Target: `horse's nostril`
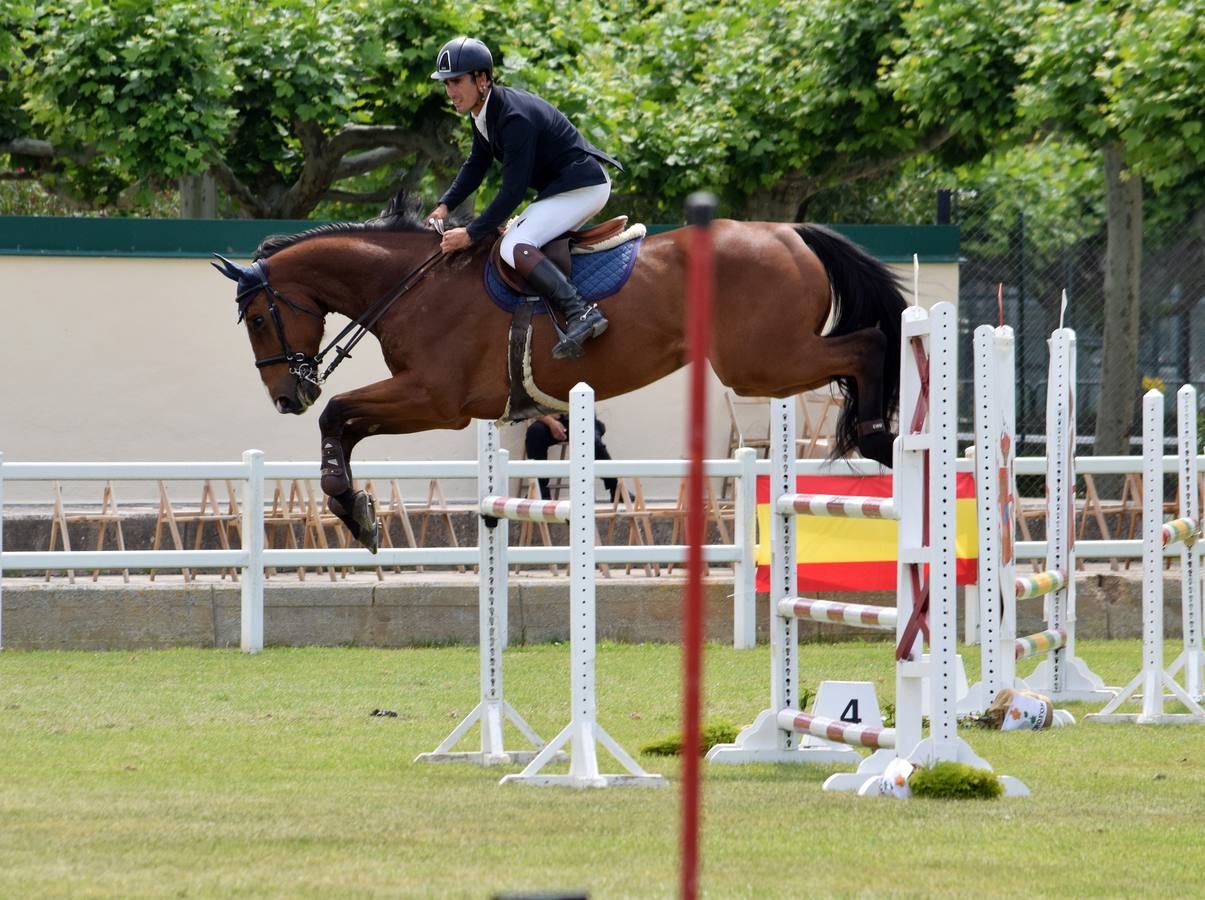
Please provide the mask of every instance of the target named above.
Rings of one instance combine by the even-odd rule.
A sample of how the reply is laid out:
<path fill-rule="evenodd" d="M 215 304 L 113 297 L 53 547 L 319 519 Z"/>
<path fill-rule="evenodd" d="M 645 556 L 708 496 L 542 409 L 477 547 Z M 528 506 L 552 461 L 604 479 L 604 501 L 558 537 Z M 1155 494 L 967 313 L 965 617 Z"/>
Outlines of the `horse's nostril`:
<path fill-rule="evenodd" d="M 293 403 L 291 398 L 282 396 L 275 399 L 275 405 L 279 413 L 287 413 L 293 411 Z"/>

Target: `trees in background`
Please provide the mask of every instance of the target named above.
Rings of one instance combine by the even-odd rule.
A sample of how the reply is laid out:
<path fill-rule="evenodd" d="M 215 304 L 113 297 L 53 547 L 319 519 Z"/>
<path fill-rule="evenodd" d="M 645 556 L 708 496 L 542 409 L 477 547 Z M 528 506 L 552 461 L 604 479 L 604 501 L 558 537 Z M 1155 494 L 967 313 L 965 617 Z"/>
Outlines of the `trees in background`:
<path fill-rule="evenodd" d="M 1057 133 L 1099 152 L 1102 162 L 1107 234 L 1104 280 L 1104 338 L 1101 389 L 1102 397 L 1132 397 L 1136 393 L 1140 318 L 1140 276 L 1142 256 L 1144 185 L 1167 192 L 1191 180 L 1188 190 L 1205 200 L 1199 178 L 1205 170 L 1205 9 L 1198 0 L 1178 4 L 1162 0 L 1122 3 L 1111 0 L 1086 0 L 1075 4 L 1043 4 L 1035 20 L 1033 36 L 1021 57 L 1026 67 L 1017 93 L 1022 120 L 1039 133 Z M 1126 453 L 1136 411 L 1133 403 L 1101 403 L 1096 420 L 1095 449 L 1100 454 Z"/>
<path fill-rule="evenodd" d="M 466 135 L 428 74 L 436 48 L 451 34 L 478 33 L 495 49 L 504 81 L 548 94 L 591 136 L 623 158 L 629 170 L 617 187 L 651 215 L 676 215 L 684 195 L 701 183 L 717 186 L 734 215 L 793 219 L 824 193 L 898 173 L 913 160 L 944 169 L 1053 133 L 1094 146 L 1105 127 L 1152 186 L 1163 188 L 1200 169 L 1202 82 L 1201 0 L 1044 4 L 1036 0 L 789 0 L 773 5 L 754 0 L 583 0 L 568 7 L 546 0 L 514 4 L 491 0 L 455 7 L 405 0 L 356 0 L 336 5 L 297 0 L 247 1 L 62 0 L 7 4 L 0 14 L 0 151 L 9 155 L 8 177 L 32 177 L 88 206 L 112 205 L 134 185 L 166 186 L 180 176 L 209 172 L 242 216 L 302 216 L 325 200 L 375 204 L 397 186 L 444 181 L 458 164 Z"/>
<path fill-rule="evenodd" d="M 0 151 L 9 154 L 9 177 L 34 177 L 51 190 L 89 206 L 117 205 L 126 193 L 140 186 L 162 187 L 183 176 L 210 173 L 237 214 L 254 217 L 305 217 L 325 197 L 379 202 L 401 183 L 416 183 L 428 166 L 450 160 L 449 125 L 438 98 L 426 87 L 427 66 L 449 25 L 439 4 L 366 0 L 327 5 L 283 0 L 161 3 L 148 0 L 66 0 L 6 8 L 0 64 L 8 76 L 0 116 Z M 356 190 L 356 177 L 372 172 L 388 172 L 367 190 Z"/>
<path fill-rule="evenodd" d="M 1039 231 L 1083 234 L 1100 218 L 1107 235 L 1103 391 L 1109 398 L 1135 395 L 1143 211 L 1159 228 L 1205 229 L 1205 0 L 997 0 L 782 0 L 585 0 L 566 6 L 553 0 L 445 5 L 408 0 L 169 2 L 149 0 L 18 0 L 0 7 L 0 180 L 37 183 L 76 207 L 160 211 L 176 178 L 207 173 L 220 187 L 226 214 L 258 217 L 365 216 L 401 187 L 433 197 L 451 179 L 469 139 L 429 74 L 436 48 L 457 32 L 479 35 L 493 48 L 503 82 L 550 96 L 590 137 L 625 161 L 613 205 L 652 221 L 676 221 L 684 195 L 704 184 L 718 189 L 728 213 L 740 217 L 905 220 L 926 215 L 931 191 L 958 176 L 1001 186 L 995 211 L 1003 235 L 1022 201 Z M 1096 446 L 1116 453 L 1132 426 L 1132 404 L 1101 403 Z"/>

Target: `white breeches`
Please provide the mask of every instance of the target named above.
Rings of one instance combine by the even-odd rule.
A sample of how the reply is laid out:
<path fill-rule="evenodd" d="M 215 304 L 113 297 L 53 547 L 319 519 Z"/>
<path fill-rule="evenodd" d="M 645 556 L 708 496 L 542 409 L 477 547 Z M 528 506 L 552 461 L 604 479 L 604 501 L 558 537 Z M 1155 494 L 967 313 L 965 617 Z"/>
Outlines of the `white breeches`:
<path fill-rule="evenodd" d="M 567 231 L 576 229 L 587 222 L 605 206 L 611 191 L 609 174 L 605 183 L 576 189 L 533 202 L 520 212 L 514 223 L 501 239 L 500 255 L 509 265 L 514 266 L 514 249 L 519 244 L 527 244 L 538 248 Z"/>

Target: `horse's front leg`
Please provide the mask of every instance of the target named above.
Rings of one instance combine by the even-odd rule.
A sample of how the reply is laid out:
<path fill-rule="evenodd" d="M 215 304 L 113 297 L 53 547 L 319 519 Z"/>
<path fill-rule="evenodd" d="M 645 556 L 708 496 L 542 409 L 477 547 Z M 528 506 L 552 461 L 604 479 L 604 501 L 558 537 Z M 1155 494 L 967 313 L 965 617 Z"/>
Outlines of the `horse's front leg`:
<path fill-rule="evenodd" d="M 348 528 L 354 538 L 374 554 L 378 548 L 379 524 L 376 516 L 375 499 L 364 490 L 354 491 L 350 462 L 352 450 L 361 439 L 376 430 L 362 419 L 348 419 L 346 412 L 346 394 L 329 402 L 320 419 L 322 456 L 321 460 L 321 486 L 331 510 Z"/>
<path fill-rule="evenodd" d="M 377 550 L 380 525 L 376 515 L 375 500 L 367 491 L 354 489 L 350 462 L 353 449 L 363 438 L 377 433 L 398 434 L 443 427 L 458 428 L 467 424 L 468 420 L 437 421 L 432 418 L 429 406 L 422 406 L 419 401 L 426 396 L 426 392 L 396 377 L 333 397 L 328 403 L 320 418 L 322 457 L 320 486 L 329 499 L 330 509 L 348 528 L 355 539 L 373 553 Z"/>

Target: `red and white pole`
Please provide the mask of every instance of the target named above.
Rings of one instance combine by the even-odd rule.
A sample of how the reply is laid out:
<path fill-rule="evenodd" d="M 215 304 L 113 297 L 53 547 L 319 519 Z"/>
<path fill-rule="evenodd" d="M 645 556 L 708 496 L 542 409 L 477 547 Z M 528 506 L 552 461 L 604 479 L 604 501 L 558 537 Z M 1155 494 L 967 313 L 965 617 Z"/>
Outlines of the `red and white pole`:
<path fill-rule="evenodd" d="M 686 531 L 688 549 L 683 618 L 683 687 L 681 852 L 680 895 L 684 900 L 695 900 L 698 894 L 699 847 L 701 798 L 699 745 L 702 693 L 703 605 L 702 584 L 704 563 L 702 556 L 705 529 L 703 464 L 706 429 L 706 371 L 710 340 L 714 274 L 712 223 L 717 201 L 711 193 L 701 192 L 689 196 L 686 203 L 686 220 L 689 227 L 689 249 L 686 288 L 686 323 L 689 370 L 689 458 Z"/>

